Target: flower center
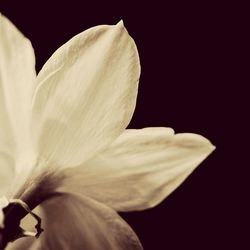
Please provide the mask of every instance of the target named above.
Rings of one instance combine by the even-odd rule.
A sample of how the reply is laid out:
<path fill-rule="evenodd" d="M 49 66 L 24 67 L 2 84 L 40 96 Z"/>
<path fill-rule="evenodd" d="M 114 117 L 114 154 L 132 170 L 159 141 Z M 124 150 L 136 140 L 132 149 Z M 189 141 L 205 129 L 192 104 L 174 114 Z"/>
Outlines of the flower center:
<path fill-rule="evenodd" d="M 29 206 L 24 202 L 22 200 L 16 199 L 11 199 L 8 205 L 1 210 L 3 210 L 4 218 L 4 227 L 0 229 L 0 250 L 4 249 L 10 241 L 11 242 L 12 242 L 19 238 L 24 237 L 30 236 L 38 238 L 43 231 L 41 227 L 41 218 L 30 210 Z M 20 227 L 20 223 L 21 219 L 27 215 L 28 214 L 29 214 L 36 219 L 37 223 L 35 226 L 36 232 L 27 231 Z"/>

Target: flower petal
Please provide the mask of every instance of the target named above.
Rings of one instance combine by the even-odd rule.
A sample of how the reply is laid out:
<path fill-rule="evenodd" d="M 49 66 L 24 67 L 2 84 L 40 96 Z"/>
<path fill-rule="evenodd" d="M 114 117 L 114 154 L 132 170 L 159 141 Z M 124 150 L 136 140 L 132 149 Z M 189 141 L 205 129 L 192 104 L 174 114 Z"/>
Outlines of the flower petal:
<path fill-rule="evenodd" d="M 0 197 L 0 229 L 3 228 L 4 228 L 4 214 L 2 209 L 8 206 L 9 203 L 7 199 L 5 198 L 7 197 L 1 196 Z M 1 242 L 1 237 L 0 239 L 0 244 Z"/>
<path fill-rule="evenodd" d="M 15 168 L 19 172 L 24 158 L 30 150 L 29 129 L 31 102 L 33 90 L 36 74 L 34 64 L 35 66 L 35 59 L 33 49 L 30 41 L 21 34 L 18 30 L 7 18 L 0 14 L 0 115 L 1 119 L 0 128 L 0 158 L 5 158 L 0 160 L 0 162 L 6 162 L 6 166 L 1 164 L 0 175 L 5 175 L 9 169 L 8 177 L 14 173 L 13 168 Z M 6 158 L 10 164 L 7 164 Z M 5 174 L 1 172 L 5 170 Z"/>
<path fill-rule="evenodd" d="M 15 175 L 15 162 L 12 156 L 8 155 L 8 153 L 4 152 L 2 148 L 2 151 L 0 151 L 0 191 L 0 197 L 7 194 L 7 193 Z M 0 128 L 0 132 L 1 134 L 1 130 Z"/>
<path fill-rule="evenodd" d="M 40 244 L 41 242 L 34 237 L 24 237 L 12 242 L 11 242 L 7 245 L 6 250 L 42 250 L 42 248 L 40 248 Z M 32 216 L 28 215 L 27 214 L 21 221 L 20 225 L 24 230 L 32 232 L 32 231 L 36 231 L 35 228 L 36 222 Z M 39 213 L 41 208 L 39 206 L 35 208 L 34 212 L 37 214 Z"/>
<path fill-rule="evenodd" d="M 109 206 L 118 211 L 127 211 L 140 210 L 152 207 L 158 204 L 180 185 L 195 168 L 214 150 L 214 146 L 206 139 L 200 135 L 184 133 L 174 135 L 173 130 L 168 128 L 147 128 L 139 130 L 127 130 L 106 150 L 94 158 L 85 163 L 80 167 L 65 170 L 64 174 L 66 177 L 60 191 L 66 190 L 70 192 L 81 193 L 87 196 L 104 203 Z"/>
<path fill-rule="evenodd" d="M 25 238 L 21 238 L 15 241 L 8 244 L 6 248 L 6 250 L 46 250 L 40 247 L 40 241 L 32 237 L 27 237 Z"/>
<path fill-rule="evenodd" d="M 140 71 L 139 59 L 135 43 L 129 35 L 121 22 L 114 26 L 103 25 L 92 28 L 76 36 L 56 51 L 44 66 L 38 76 L 38 85 L 33 102 L 33 130 L 37 140 L 38 153 L 50 163 L 62 166 L 70 166 L 77 165 L 89 158 L 109 144 L 124 131 L 130 120 L 134 110 L 137 93 L 138 82 Z"/>
<path fill-rule="evenodd" d="M 79 249 L 92 250 L 128 250 L 136 250 L 143 249 L 137 237 L 133 231 L 123 219 L 113 210 L 102 204 L 83 196 L 68 194 L 62 194 L 49 200 L 48 200 L 42 204 L 42 214 L 39 215 L 42 217 L 42 224 L 44 231 L 38 241 L 41 248 L 37 249 L 56 250 L 68 250 L 70 249 L 75 250 Z M 11 249 L 16 249 L 13 245 Z M 34 244 L 32 249 L 35 249 Z M 25 244 L 24 240 L 22 244 Z"/>

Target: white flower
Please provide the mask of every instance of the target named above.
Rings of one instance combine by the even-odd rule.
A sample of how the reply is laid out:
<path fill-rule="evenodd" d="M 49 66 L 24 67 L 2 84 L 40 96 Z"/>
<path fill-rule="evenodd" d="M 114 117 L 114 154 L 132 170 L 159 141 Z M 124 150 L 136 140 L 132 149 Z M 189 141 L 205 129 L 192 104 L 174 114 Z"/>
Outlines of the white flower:
<path fill-rule="evenodd" d="M 6 17 L 0 16 L 0 167 L 0 209 L 0 223 L 2 230 L 10 229 L 9 221 L 20 220 L 25 214 L 23 209 L 13 204 L 11 199 L 19 199 L 24 202 L 32 209 L 37 208 L 37 212 L 41 217 L 44 230 L 39 239 L 31 238 L 20 239 L 8 245 L 8 249 L 116 249 L 142 249 L 141 244 L 133 231 L 119 216 L 115 211 L 130 211 L 147 209 L 158 204 L 183 182 L 186 177 L 213 151 L 214 147 L 208 140 L 199 135 L 187 133 L 177 134 L 170 128 L 126 129 L 135 107 L 140 70 L 139 58 L 136 46 L 121 22 L 114 26 L 102 25 L 87 30 L 74 37 L 55 52 L 36 77 L 34 53 L 31 44 Z M 0 231 L 0 241 L 6 231 Z"/>

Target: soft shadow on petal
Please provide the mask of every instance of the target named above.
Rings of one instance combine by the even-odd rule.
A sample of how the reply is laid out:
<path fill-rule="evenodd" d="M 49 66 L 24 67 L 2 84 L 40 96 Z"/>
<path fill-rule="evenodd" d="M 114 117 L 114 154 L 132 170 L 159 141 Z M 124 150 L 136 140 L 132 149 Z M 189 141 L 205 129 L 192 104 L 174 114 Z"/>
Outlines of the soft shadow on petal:
<path fill-rule="evenodd" d="M 123 219 L 114 211 L 106 206 L 88 198 L 83 196 L 68 194 L 63 194 L 43 203 L 41 211 L 42 225 L 45 231 L 43 232 L 38 241 L 37 246 L 33 245 L 31 249 L 52 250 L 83 250 L 133 250 L 137 250 L 142 249 L 141 245 L 137 237 L 133 231 Z M 22 248 L 15 248 L 15 242 L 10 249 L 14 250 Z M 25 245 L 25 240 L 21 243 Z M 32 242 L 35 243 L 36 239 Z"/>
<path fill-rule="evenodd" d="M 76 36 L 56 51 L 43 67 L 37 78 L 38 84 L 33 101 L 33 131 L 37 141 L 38 153 L 49 162 L 61 166 L 73 166 L 78 165 L 107 146 L 124 131 L 130 120 L 135 107 L 140 70 L 140 64 L 137 49 L 133 40 L 129 35 L 123 25 L 121 23 L 111 26 L 105 25 L 92 28 Z"/>
<path fill-rule="evenodd" d="M 199 135 L 186 133 L 174 135 L 173 130 L 168 128 L 147 128 L 138 130 L 126 130 L 110 147 L 100 154 L 79 167 L 68 169 L 64 172 L 66 177 L 59 191 L 65 190 L 86 195 L 107 205 L 118 211 L 127 211 L 140 210 L 152 207 L 158 204 L 164 199 L 184 181 L 187 177 L 215 148 L 207 139 Z"/>
<path fill-rule="evenodd" d="M 0 157 L 4 157 L 5 159 L 0 159 L 0 162 L 5 161 L 6 157 L 14 164 L 1 165 L 0 172 L 0 176 L 2 175 L 1 171 L 7 171 L 8 167 L 11 175 L 14 173 L 14 167 L 18 171 L 20 171 L 21 164 L 29 151 L 30 151 L 29 136 L 30 130 L 29 126 L 31 106 L 31 102 L 35 81 L 36 74 L 35 69 L 35 60 L 33 48 L 29 40 L 23 36 L 20 32 L 7 18 L 0 14 L 0 115 L 1 119 L 0 126 Z M 26 175 L 22 171 L 22 176 Z M 18 180 L 21 181 L 20 175 Z M 16 182 L 15 186 L 19 186 Z"/>

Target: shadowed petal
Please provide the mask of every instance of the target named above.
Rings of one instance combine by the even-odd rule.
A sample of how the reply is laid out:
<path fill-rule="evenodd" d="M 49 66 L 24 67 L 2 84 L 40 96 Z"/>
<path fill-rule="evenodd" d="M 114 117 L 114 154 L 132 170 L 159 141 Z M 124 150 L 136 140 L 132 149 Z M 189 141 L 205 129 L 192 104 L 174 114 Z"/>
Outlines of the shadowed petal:
<path fill-rule="evenodd" d="M 133 40 L 128 34 L 121 21 L 119 24 L 112 26 L 105 25 L 92 28 L 76 36 L 56 51 L 44 66 L 38 76 L 38 85 L 33 102 L 33 128 L 34 134 L 37 138 L 37 145 L 39 154 L 51 164 L 62 166 L 72 166 L 77 165 L 88 159 L 109 144 L 119 135 L 124 131 L 130 120 L 134 110 L 137 93 L 137 87 L 139 78 L 140 70 L 139 60 L 137 50 Z"/>
<path fill-rule="evenodd" d="M 26 237 L 28 238 L 23 238 L 19 239 L 12 243 L 9 243 L 7 246 L 6 250 L 41 250 L 40 245 L 40 241 L 36 239 L 31 237 Z"/>
<path fill-rule="evenodd" d="M 6 180 L 13 176 L 15 170 L 20 171 L 24 164 L 28 165 L 26 156 L 30 153 L 29 128 L 31 104 L 31 100 L 36 77 L 34 52 L 30 41 L 26 38 L 20 32 L 7 18 L 0 14 L 0 115 L 1 119 L 0 126 L 0 161 L 1 165 L 0 170 L 0 176 L 2 182 L 2 176 L 6 176 Z M 2 183 L 0 185 L 0 197 L 3 189 Z M 26 175 L 22 169 L 22 176 Z"/>
<path fill-rule="evenodd" d="M 11 242 L 7 245 L 6 250 L 37 250 L 41 249 L 40 246 L 41 241 L 37 239 L 34 237 L 24 237 L 12 242 Z M 37 223 L 32 216 L 28 215 L 22 219 L 20 225 L 24 230 L 33 232 L 36 231 L 35 228 L 36 223 Z M 41 207 L 37 207 L 32 211 L 35 212 L 37 214 L 41 213 L 40 208 Z"/>
<path fill-rule="evenodd" d="M 139 130 L 127 130 L 106 150 L 94 158 L 79 167 L 68 169 L 63 173 L 67 176 L 59 191 L 65 190 L 77 193 L 81 193 L 94 199 L 104 203 L 118 211 L 127 211 L 140 210 L 152 207 L 158 204 L 180 185 L 195 168 L 214 150 L 214 146 L 205 138 L 199 135 L 186 133 L 174 135 L 173 130 L 168 128 L 148 128 Z"/>
<path fill-rule="evenodd" d="M 45 231 L 42 234 L 38 240 L 34 240 L 29 243 L 37 245 L 32 245 L 31 249 L 50 250 L 83 250 L 135 250 L 141 250 L 142 247 L 137 237 L 133 231 L 128 225 L 116 212 L 102 204 L 88 198 L 82 196 L 69 194 L 62 194 L 43 203 L 41 213 L 43 227 Z M 13 243 L 9 249 L 15 250 L 19 249 L 27 243 L 24 238 L 21 243 Z"/>

